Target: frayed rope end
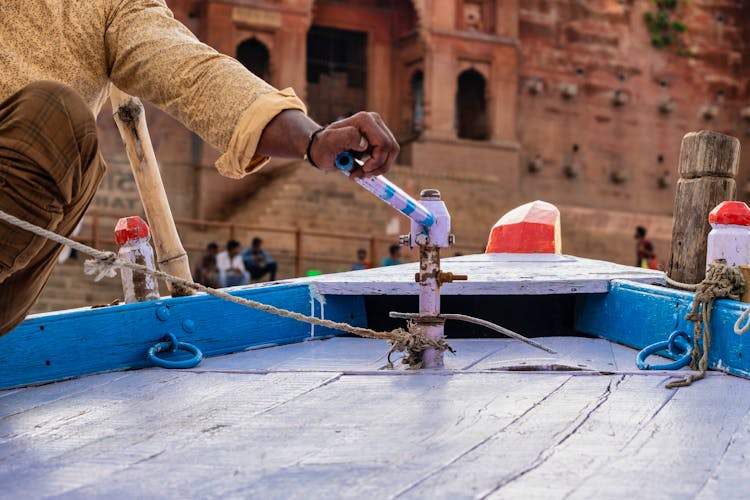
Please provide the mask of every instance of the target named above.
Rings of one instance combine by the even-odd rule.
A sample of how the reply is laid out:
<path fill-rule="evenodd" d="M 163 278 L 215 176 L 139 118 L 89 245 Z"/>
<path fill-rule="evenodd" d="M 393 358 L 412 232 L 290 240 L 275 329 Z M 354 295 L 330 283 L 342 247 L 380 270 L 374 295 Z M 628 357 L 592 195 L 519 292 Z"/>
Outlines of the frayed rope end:
<path fill-rule="evenodd" d="M 116 258 L 117 258 L 115 254 L 111 252 L 107 252 L 107 255 L 101 258 L 95 259 L 89 259 L 84 262 L 84 272 L 88 275 L 95 275 L 94 281 L 98 282 L 105 277 L 112 278 L 117 277 L 117 267 L 115 263 Z"/>

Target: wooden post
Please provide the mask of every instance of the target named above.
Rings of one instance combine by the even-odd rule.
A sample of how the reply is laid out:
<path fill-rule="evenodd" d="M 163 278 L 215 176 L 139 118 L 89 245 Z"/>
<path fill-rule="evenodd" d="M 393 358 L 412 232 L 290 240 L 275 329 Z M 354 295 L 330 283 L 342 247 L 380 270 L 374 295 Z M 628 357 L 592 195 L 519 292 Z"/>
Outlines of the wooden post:
<path fill-rule="evenodd" d="M 677 183 L 674 211 L 671 252 L 667 273 L 670 278 L 679 282 L 691 284 L 701 282 L 705 278 L 707 236 L 711 229 L 708 220 L 709 212 L 722 201 L 735 199 L 736 190 L 735 178 L 739 167 L 740 141 L 736 138 L 710 131 L 700 131 L 687 133 L 682 140 L 679 163 L 680 178 Z"/>
<path fill-rule="evenodd" d="M 111 90 L 111 98 L 114 114 L 114 118 L 126 147 L 126 152 L 132 168 L 140 196 L 151 231 L 157 258 L 157 263 L 160 270 L 183 279 L 192 281 L 191 273 L 187 255 L 181 243 L 166 195 L 149 135 L 143 106 L 140 100 L 121 91 L 113 86 Z M 192 294 L 191 290 L 168 283 L 168 287 L 172 296 L 183 296 Z"/>

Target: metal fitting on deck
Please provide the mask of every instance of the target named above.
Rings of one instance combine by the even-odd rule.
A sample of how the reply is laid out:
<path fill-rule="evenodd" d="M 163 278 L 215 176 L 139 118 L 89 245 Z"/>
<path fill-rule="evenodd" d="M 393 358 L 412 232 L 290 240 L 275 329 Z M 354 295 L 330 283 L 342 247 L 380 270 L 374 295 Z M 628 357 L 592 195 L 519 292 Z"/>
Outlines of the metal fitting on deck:
<path fill-rule="evenodd" d="M 451 272 L 445 272 L 441 271 L 438 273 L 437 280 L 440 285 L 444 283 L 449 283 L 455 281 L 464 281 L 468 280 L 468 275 L 462 275 L 454 274 Z"/>

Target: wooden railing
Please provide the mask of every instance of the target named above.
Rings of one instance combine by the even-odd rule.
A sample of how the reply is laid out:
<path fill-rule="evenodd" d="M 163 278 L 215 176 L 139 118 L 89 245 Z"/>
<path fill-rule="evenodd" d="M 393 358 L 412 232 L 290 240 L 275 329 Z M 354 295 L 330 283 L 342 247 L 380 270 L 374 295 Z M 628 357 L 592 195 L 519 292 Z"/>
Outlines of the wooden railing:
<path fill-rule="evenodd" d="M 293 238 L 292 249 L 275 248 L 274 258 L 278 254 L 281 259 L 288 259 L 293 261 L 295 276 L 303 276 L 304 264 L 329 263 L 350 265 L 353 261 L 353 256 L 346 258 L 341 256 L 312 254 L 304 252 L 311 238 L 333 239 L 341 241 L 360 241 L 362 247 L 368 249 L 369 261 L 376 265 L 379 261 L 378 256 L 383 254 L 378 250 L 397 242 L 397 236 L 376 235 L 363 233 L 337 232 L 306 230 L 296 227 L 278 227 L 260 226 L 230 222 L 183 218 L 174 218 L 178 228 L 190 228 L 197 231 L 206 232 L 218 230 L 225 233 L 227 239 L 244 240 L 240 234 L 278 234 Z M 116 245 L 113 233 L 115 223 L 121 216 L 89 211 L 84 218 L 83 233 L 73 239 L 90 245 L 98 249 L 107 247 L 111 249 Z M 205 251 L 206 245 L 205 239 L 199 244 L 189 238 L 184 238 L 183 245 L 187 252 L 200 255 Z M 480 244 L 455 246 L 452 250 L 473 253 L 482 252 L 484 247 Z M 221 246 L 224 240 L 215 237 Z"/>

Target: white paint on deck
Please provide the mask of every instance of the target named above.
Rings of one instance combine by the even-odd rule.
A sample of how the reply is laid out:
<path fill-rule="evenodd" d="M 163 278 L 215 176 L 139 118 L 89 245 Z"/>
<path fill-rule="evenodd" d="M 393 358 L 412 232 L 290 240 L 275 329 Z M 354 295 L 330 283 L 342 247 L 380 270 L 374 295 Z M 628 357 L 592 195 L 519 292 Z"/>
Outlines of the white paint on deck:
<path fill-rule="evenodd" d="M 444 284 L 441 288 L 442 295 L 528 295 L 584 293 L 605 293 L 611 280 L 622 279 L 653 284 L 663 284 L 663 272 L 564 255 L 544 254 L 478 254 L 441 259 L 442 271 L 468 275 L 468 280 Z M 419 287 L 413 278 L 418 270 L 418 262 L 396 266 L 382 267 L 366 270 L 325 275 L 290 281 L 295 282 L 315 282 L 318 293 L 332 295 L 417 295 Z"/>
<path fill-rule="evenodd" d="M 561 353 L 552 357 L 508 339 L 453 340 L 458 356 L 446 355 L 446 370 L 413 372 L 383 370 L 386 342 L 345 337 L 262 349 L 208 359 L 193 371 L 144 370 L 97 375 L 49 385 L 0 392 L 0 479 L 3 497 L 110 497 L 401 498 L 603 498 L 664 497 L 743 498 L 750 475 L 750 381 L 714 372 L 693 386 L 675 391 L 664 389 L 665 373 L 633 372 L 635 351 L 603 340 L 565 337 L 537 339 Z M 516 372 L 508 366 L 537 366 L 569 365 L 587 371 Z"/>

